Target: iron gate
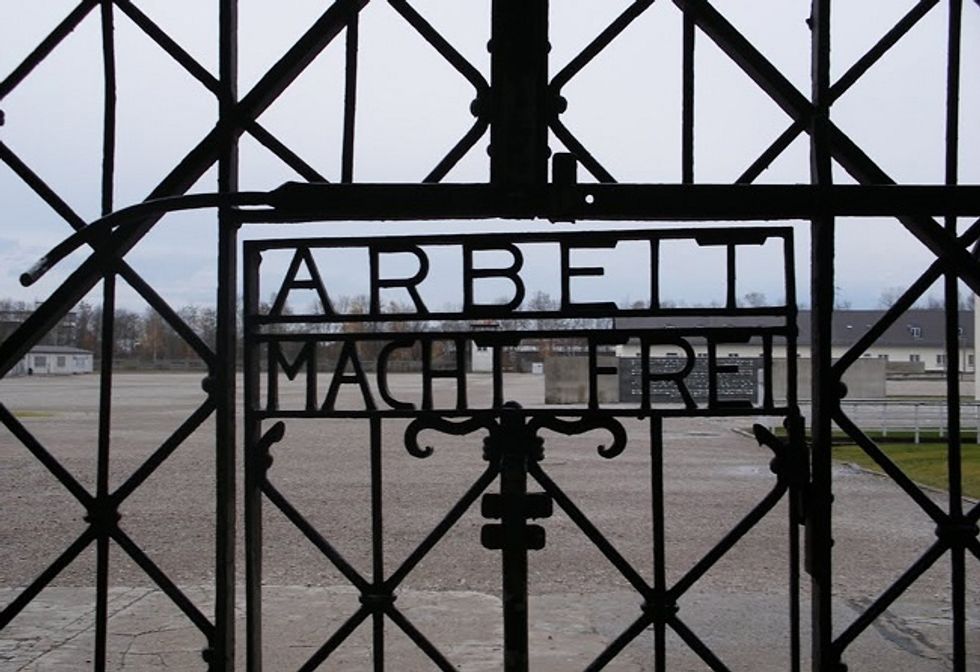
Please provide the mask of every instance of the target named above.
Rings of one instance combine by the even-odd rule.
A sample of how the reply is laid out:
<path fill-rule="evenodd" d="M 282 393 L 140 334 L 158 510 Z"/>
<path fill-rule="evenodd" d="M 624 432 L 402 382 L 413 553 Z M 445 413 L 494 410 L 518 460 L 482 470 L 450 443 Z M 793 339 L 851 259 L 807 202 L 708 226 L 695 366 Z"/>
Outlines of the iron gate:
<path fill-rule="evenodd" d="M 945 279 L 947 361 L 957 361 L 958 281 L 980 291 L 980 267 L 969 250 L 980 235 L 980 221 L 960 232 L 955 218 L 980 214 L 978 187 L 958 185 L 960 48 L 964 8 L 961 0 L 920 0 L 835 82 L 830 74 L 830 0 L 812 1 L 812 91 L 805 95 L 707 0 L 673 0 L 683 14 L 682 179 L 680 184 L 621 184 L 565 123 L 562 89 L 653 5 L 652 0 L 637 0 L 552 78 L 548 68 L 548 2 L 492 2 L 491 74 L 488 82 L 407 0 L 388 2 L 474 89 L 473 126 L 419 184 L 354 184 L 354 123 L 357 94 L 358 16 L 370 0 L 336 0 L 243 97 L 237 91 L 237 1 L 220 0 L 219 74 L 215 77 L 130 0 L 82 0 L 0 84 L 0 101 L 19 87 L 77 26 L 96 13 L 101 21 L 105 80 L 101 218 L 88 223 L 6 144 L 0 142 L 0 160 L 76 231 L 22 276 L 29 285 L 74 250 L 87 245 L 93 251 L 0 347 L 0 372 L 5 373 L 92 288 L 102 281 L 104 314 L 97 489 L 90 494 L 4 406 L 0 422 L 72 493 L 86 512 L 87 528 L 47 569 L 0 613 L 0 626 L 7 626 L 86 546 L 95 543 L 98 555 L 95 669 L 105 668 L 108 616 L 106 607 L 110 539 L 135 560 L 208 638 L 206 657 L 212 670 L 234 668 L 234 631 L 236 272 L 239 227 L 252 222 L 513 218 L 561 221 L 683 221 L 810 220 L 813 324 L 813 386 L 811 478 L 806 489 L 807 569 L 811 576 L 813 669 L 841 670 L 849 647 L 907 588 L 940 559 L 949 557 L 953 668 L 967 669 L 966 569 L 969 556 L 980 557 L 979 506 L 963 504 L 957 372 L 948 373 L 949 441 L 949 503 L 945 509 L 934 503 L 839 409 L 841 374 L 937 280 Z M 921 21 L 940 7 L 948 10 L 945 167 L 944 186 L 899 185 L 831 120 L 833 105 Z M 117 278 L 124 278 L 188 343 L 208 367 L 207 400 L 122 487 L 110 492 L 106 475 L 110 458 L 114 319 Z M 832 493 L 830 432 L 836 421 L 937 524 L 937 541 L 854 622 L 835 635 L 833 612 Z M 140 204 L 118 208 L 114 194 L 116 110 L 114 20 L 123 14 L 217 99 L 219 111 L 215 126 Z M 216 419 L 216 602 L 212 619 L 206 616 L 118 526 L 121 504 L 212 413 Z M 895 216 L 937 259 L 842 359 L 832 363 L 829 337 L 834 311 L 834 261 L 836 217 Z M 791 119 L 787 128 L 732 185 L 696 184 L 694 166 L 694 55 L 697 36 L 711 40 Z M 218 334 L 213 347 L 205 343 L 124 258 L 168 211 L 205 207 L 218 208 Z M 321 174 L 256 121 L 330 42 L 342 34 L 347 40 L 345 105 L 341 184 L 325 184 Z M 573 432 L 600 422 L 616 427 L 609 414 L 586 412 L 582 425 L 503 405 L 477 417 L 490 434 L 488 474 L 477 483 L 472 499 L 500 472 L 508 490 L 486 509 L 501 516 L 503 526 L 484 541 L 505 546 L 505 575 L 520 584 L 520 556 L 511 543 L 526 533 L 527 511 L 516 510 L 506 497 L 530 475 L 552 501 L 574 516 L 575 504 L 563 497 L 534 459 L 496 452 L 501 432 L 518 434 L 526 452 L 536 428 L 549 425 Z M 238 187 L 238 140 L 247 132 L 312 184 L 289 184 L 270 192 L 241 192 Z M 811 144 L 811 185 L 752 185 L 794 139 L 805 133 Z M 436 184 L 490 129 L 490 179 L 488 184 Z M 672 609 L 674 596 L 661 582 L 646 583 L 621 564 L 649 606 L 636 623 L 684 628 Z M 259 434 L 250 415 L 246 487 L 251 507 L 259 489 L 276 494 L 253 458 L 277 437 L 275 432 Z M 367 599 L 357 618 L 398 614 L 387 600 L 396 581 L 350 576 Z M 217 194 L 184 195 L 214 164 L 219 168 Z M 419 420 L 451 432 L 474 428 L 426 413 Z M 549 131 L 571 154 L 556 154 L 549 181 Z M 859 184 L 835 185 L 831 169 L 834 160 Z M 583 166 L 598 183 L 578 184 L 575 167 Z M 773 497 L 790 485 L 790 471 L 783 471 Z M 5 133 L 16 134 L 18 120 L 1 118 Z M 514 627 L 509 641 L 519 651 L 521 627 Z M 691 632 L 687 641 L 709 660 Z"/>
<path fill-rule="evenodd" d="M 664 667 L 668 626 L 712 669 L 725 669 L 725 664 L 679 614 L 684 595 L 789 492 L 791 500 L 788 538 L 791 670 L 799 667 L 799 598 L 798 525 L 802 523 L 807 463 L 795 395 L 796 311 L 791 230 L 747 228 L 550 234 L 487 234 L 411 237 L 264 240 L 245 243 L 245 297 L 246 549 L 248 581 L 249 666 L 258 671 L 262 660 L 262 551 L 269 538 L 263 532 L 262 502 L 268 500 L 319 549 L 359 593 L 361 606 L 323 643 L 300 669 L 317 669 L 367 617 L 373 619 L 375 670 L 385 667 L 384 619 L 390 619 L 442 670 L 458 669 L 394 604 L 404 580 L 480 497 L 483 517 L 501 521 L 482 527 L 482 547 L 501 551 L 505 670 L 528 670 L 528 551 L 545 547 L 546 529 L 527 520 L 549 518 L 557 505 L 637 592 L 642 604 L 634 620 L 587 668 L 601 670 L 650 625 L 656 632 L 654 656 L 658 668 Z M 665 566 L 663 418 L 761 415 L 784 417 L 793 441 L 780 440 L 757 424 L 756 437 L 773 451 L 773 486 L 761 501 L 676 583 L 668 584 Z M 571 278 L 602 275 L 602 267 L 576 265 L 574 251 L 607 250 L 632 240 L 650 248 L 649 278 L 658 278 L 660 243 L 685 238 L 727 250 L 729 305 L 709 311 L 740 326 L 672 328 L 581 328 L 472 330 L 466 321 L 532 318 L 545 325 L 564 319 L 669 314 L 676 320 L 706 317 L 700 308 L 660 309 L 656 293 L 649 308 L 618 309 L 615 304 L 576 300 Z M 287 435 L 289 419 L 358 419 L 370 425 L 372 575 L 363 575 L 275 484 L 271 450 Z M 543 461 L 547 449 L 539 429 L 570 435 L 605 429 L 613 439 L 597 451 L 611 460 L 628 448 L 629 438 L 619 418 L 649 418 L 652 502 L 630 502 L 635 507 L 651 506 L 655 574 L 651 582 L 548 474 Z M 385 575 L 383 553 L 382 424 L 401 418 L 410 420 L 404 430 L 404 447 L 414 458 L 427 459 L 434 449 L 419 446 L 419 433 L 426 430 L 456 435 L 486 432 L 481 446 L 487 467 L 439 523 L 390 575 Z M 524 342 L 547 339 L 567 343 L 587 359 L 588 402 L 581 408 L 524 408 L 508 399 L 504 376 L 504 350 Z M 735 305 L 737 248 L 761 245 L 771 239 L 778 243 L 786 300 L 783 305 L 761 308 Z M 343 250 L 349 259 L 370 259 L 370 290 L 366 311 L 335 311 L 317 259 L 324 250 Z M 640 343 L 643 393 L 637 404 L 608 404 L 599 394 L 598 376 L 618 373 L 616 368 L 598 364 L 599 347 L 632 341 Z M 560 306 L 549 310 L 516 310 L 525 300 L 525 249 L 546 244 L 560 249 Z M 760 405 L 720 397 L 722 380 L 740 372 L 717 355 L 718 344 L 751 343 L 760 348 L 764 382 Z M 429 311 L 417 289 L 430 272 L 430 259 L 450 251 L 462 262 L 463 306 L 457 310 Z M 420 395 L 414 402 L 396 398 L 389 383 L 389 368 L 396 352 L 412 352 L 421 362 L 418 380 Z M 476 346 L 492 349 L 492 395 L 481 403 L 468 392 L 467 352 Z M 695 360 L 692 342 L 707 348 L 708 398 L 696 402 L 687 388 Z M 670 372 L 651 369 L 651 346 L 673 344 L 689 354 Z M 782 382 L 789 397 L 778 402 L 773 395 L 773 348 L 783 348 L 790 365 Z M 479 299 L 480 281 L 506 279 L 513 297 L 492 303 Z M 382 258 L 409 254 L 417 264 L 408 277 L 389 277 L 382 269 Z M 280 282 L 259 271 L 273 252 L 291 259 Z M 684 403 L 658 403 L 651 392 L 659 382 L 675 385 Z M 309 309 L 286 310 L 291 293 L 312 292 L 319 300 Z M 396 287 L 411 296 L 413 306 L 386 306 L 381 294 Z M 437 378 L 452 381 L 454 403 L 440 402 L 432 392 Z M 504 265 L 484 266 L 477 253 L 497 252 L 509 258 Z M 437 344 L 448 344 L 448 364 L 439 367 L 432 354 Z M 279 385 L 296 380 L 300 394 L 284 399 Z M 272 288 L 275 298 L 263 307 L 259 299 Z M 349 390 L 354 398 L 341 403 L 342 390 Z M 499 479 L 499 494 L 485 492 Z"/>

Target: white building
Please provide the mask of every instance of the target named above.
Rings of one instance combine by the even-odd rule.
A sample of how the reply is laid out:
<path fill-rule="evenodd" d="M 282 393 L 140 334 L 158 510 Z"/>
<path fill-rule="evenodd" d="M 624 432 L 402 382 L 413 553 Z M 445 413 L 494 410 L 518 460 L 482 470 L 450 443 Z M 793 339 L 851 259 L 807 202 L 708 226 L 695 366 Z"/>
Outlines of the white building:
<path fill-rule="evenodd" d="M 92 352 L 72 347 L 64 346 L 38 345 L 31 349 L 28 353 L 15 367 L 11 373 L 15 375 L 66 375 L 92 373 L 94 369 L 94 357 Z"/>

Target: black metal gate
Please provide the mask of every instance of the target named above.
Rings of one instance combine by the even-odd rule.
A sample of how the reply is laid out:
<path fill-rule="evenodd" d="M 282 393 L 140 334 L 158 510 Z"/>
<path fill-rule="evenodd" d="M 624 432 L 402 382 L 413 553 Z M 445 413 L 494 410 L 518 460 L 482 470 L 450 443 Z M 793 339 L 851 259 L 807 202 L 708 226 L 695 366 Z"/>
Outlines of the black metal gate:
<path fill-rule="evenodd" d="M 106 662 L 108 567 L 111 540 L 136 562 L 206 636 L 208 669 L 234 670 L 237 284 L 239 229 L 251 223 L 513 219 L 519 220 L 740 222 L 777 219 L 810 221 L 812 333 L 812 451 L 803 450 L 803 429 L 792 392 L 784 405 L 767 396 L 759 409 L 684 404 L 680 414 L 773 414 L 789 419 L 788 444 L 759 430 L 759 438 L 775 452 L 773 489 L 757 508 L 675 586 L 658 573 L 649 581 L 625 560 L 552 479 L 542 464 L 541 428 L 571 434 L 602 427 L 614 435 L 603 456 L 612 457 L 627 445 L 617 417 L 646 417 L 650 421 L 655 553 L 661 555 L 660 421 L 672 411 L 652 409 L 647 398 L 632 412 L 604 408 L 596 397 L 581 411 L 525 409 L 509 405 L 500 385 L 489 408 L 472 408 L 462 396 L 453 407 L 440 408 L 426 398 L 414 409 L 383 391 L 386 411 L 373 404 L 356 343 L 379 339 L 387 350 L 408 347 L 402 336 L 276 330 L 282 316 L 259 310 L 255 273 L 246 277 L 246 475 L 249 665 L 260 665 L 261 528 L 256 515 L 264 498 L 279 508 L 340 569 L 362 596 L 362 605 L 306 665 L 314 668 L 360 621 L 391 619 L 442 669 L 453 668 L 391 602 L 398 585 L 467 507 L 480 498 L 488 523 L 481 542 L 501 551 L 505 610 L 506 670 L 524 669 L 527 663 L 526 553 L 545 542 L 543 528 L 526 523 L 560 507 L 636 589 L 643 605 L 634 622 L 591 666 L 597 670 L 649 624 L 657 633 L 656 666 L 663 669 L 664 631 L 671 628 L 713 669 L 726 669 L 677 611 L 686 590 L 788 491 L 793 495 L 788 538 L 795 550 L 797 522 L 805 521 L 812 604 L 810 644 L 814 671 L 843 670 L 849 647 L 905 590 L 941 559 L 949 557 L 953 669 L 967 670 L 966 560 L 980 557 L 980 506 L 963 504 L 957 370 L 947 373 L 949 502 L 945 510 L 924 494 L 839 408 L 843 372 L 936 281 L 945 278 L 947 361 L 958 361 L 958 282 L 980 291 L 980 267 L 970 249 L 980 236 L 980 221 L 960 232 L 956 217 L 980 215 L 980 187 L 958 185 L 961 16 L 977 9 L 958 0 L 920 0 L 835 82 L 830 71 L 830 0 L 812 0 L 812 90 L 805 96 L 708 0 L 673 0 L 683 14 L 681 184 L 620 184 L 563 121 L 563 88 L 655 3 L 636 0 L 553 77 L 549 77 L 549 2 L 492 0 L 489 82 L 406 0 L 387 2 L 474 89 L 473 126 L 419 184 L 354 184 L 359 14 L 370 0 L 335 0 L 246 94 L 238 95 L 237 1 L 220 0 L 219 74 L 213 76 L 130 0 L 83 0 L 0 84 L 0 101 L 19 87 L 77 26 L 94 14 L 101 18 L 105 91 L 100 218 L 88 223 L 5 143 L 0 143 L 0 160 L 76 231 L 21 277 L 28 286 L 78 248 L 92 251 L 0 347 L 0 373 L 6 374 L 80 299 L 102 282 L 103 310 L 97 488 L 93 495 L 2 405 L 0 421 L 74 496 L 86 512 L 84 532 L 0 613 L 4 628 L 90 543 L 98 548 L 95 670 Z M 398 572 L 359 575 L 275 488 L 267 452 L 288 428 L 269 419 L 334 415 L 333 401 L 344 385 L 361 391 L 365 409 L 351 414 L 371 424 L 373 487 L 380 483 L 380 431 L 389 416 L 411 419 L 405 447 L 424 458 L 416 437 L 424 428 L 461 435 L 483 430 L 487 470 Z M 831 120 L 833 105 L 929 13 L 948 11 L 945 177 L 941 186 L 899 185 Z M 834 627 L 831 446 L 832 423 L 842 427 L 936 523 L 937 541 L 843 631 Z M 118 489 L 109 489 L 116 279 L 131 285 L 197 353 L 208 369 L 206 402 Z M 217 122 L 141 203 L 117 208 L 114 190 L 116 89 L 114 19 L 123 14 L 218 100 Z M 213 617 L 206 617 L 118 525 L 121 505 L 209 415 L 215 415 L 216 599 Z M 834 258 L 837 217 L 892 216 L 937 259 L 846 355 L 834 363 L 831 357 L 830 328 L 834 313 Z M 694 182 L 694 56 L 697 36 L 711 40 L 789 117 L 788 127 L 731 186 Z M 212 348 L 124 259 L 166 212 L 198 208 L 218 208 L 217 336 Z M 257 119 L 328 45 L 342 34 L 347 39 L 341 183 L 328 184 L 317 171 L 262 126 Z M 456 245 L 470 261 L 468 283 L 491 277 L 514 281 L 520 267 L 517 246 L 534 235 L 277 242 L 295 251 L 295 269 L 312 267 L 311 247 L 360 244 L 377 256 L 395 250 L 417 256 L 420 274 L 408 279 L 376 277 L 376 288 L 412 289 L 424 277 L 424 245 Z M 294 379 L 307 362 L 306 378 L 315 380 L 317 352 L 336 342 L 333 378 L 325 398 L 293 411 L 277 408 L 274 385 L 260 395 L 259 363 Z M 242 192 L 238 186 L 238 141 L 248 133 L 308 181 L 267 192 Z M 810 137 L 811 185 L 754 185 L 761 173 L 802 133 Z M 485 184 L 437 184 L 490 131 L 490 181 Z M 516 292 L 510 305 L 482 305 L 472 297 L 459 314 L 425 313 L 416 299 L 412 314 L 383 316 L 384 321 L 465 320 L 508 315 L 522 303 Z M 675 234 L 725 246 L 731 259 L 747 235 L 782 236 L 778 230 L 705 230 L 693 225 Z M 794 343 L 795 296 L 788 271 L 786 302 L 770 314 L 779 324 L 747 335 Z M 541 238 L 561 247 L 599 247 L 631 234 L 652 244 L 662 232 L 588 233 Z M 487 249 L 507 249 L 515 261 L 509 269 L 474 266 L 465 253 Z M 629 316 L 628 310 L 565 305 L 539 318 Z M 587 342 L 592 390 L 601 374 L 593 330 L 538 336 L 577 337 Z M 434 338 L 461 344 L 465 331 L 410 332 L 424 354 Z M 322 325 L 382 318 L 378 306 L 353 321 L 341 313 L 292 321 Z M 215 164 L 219 170 L 216 194 L 185 194 Z M 727 302 L 718 315 L 744 314 L 734 300 L 734 264 L 729 263 Z M 320 290 L 316 276 L 299 278 L 294 270 L 282 287 Z M 484 341 L 497 351 L 527 334 L 503 332 Z M 599 272 L 565 262 L 562 281 Z M 665 335 L 641 331 L 617 335 L 651 344 Z M 263 242 L 248 247 L 245 273 L 255 269 Z M 834 185 L 834 161 L 858 183 Z M 462 376 L 462 359 L 453 370 L 431 370 L 428 378 Z M 668 315 L 671 311 L 654 303 L 632 315 Z M 792 613 L 793 662 L 798 660 L 797 613 Z M 568 150 L 551 157 L 549 132 Z M 16 134 L 18 120 L 0 118 L 5 134 Z M 578 183 L 580 165 L 597 183 Z M 499 476 L 501 493 L 483 493 Z"/>
<path fill-rule="evenodd" d="M 249 665 L 259 670 L 262 658 L 262 551 L 270 541 L 263 534 L 262 504 L 267 499 L 320 550 L 360 594 L 361 605 L 300 669 L 316 669 L 366 618 L 373 618 L 375 669 L 385 666 L 384 619 L 389 618 L 442 670 L 458 669 L 394 604 L 401 583 L 480 497 L 482 516 L 495 521 L 482 527 L 481 545 L 501 552 L 505 670 L 528 670 L 528 551 L 544 548 L 547 530 L 529 519 L 549 519 L 555 506 L 563 511 L 637 592 L 641 606 L 632 622 L 587 669 L 601 669 L 651 625 L 656 633 L 654 659 L 663 668 L 669 627 L 714 670 L 727 667 L 686 623 L 680 608 L 686 594 L 788 491 L 791 501 L 788 533 L 791 669 L 799 666 L 799 586 L 798 535 L 808 467 L 795 395 L 796 314 L 791 230 L 745 228 L 549 234 L 490 234 L 384 238 L 280 239 L 245 243 L 245 297 L 246 547 L 248 582 Z M 544 321 L 669 314 L 676 320 L 703 317 L 704 309 L 672 309 L 646 308 L 618 309 L 614 304 L 575 301 L 570 279 L 578 275 L 600 275 L 602 268 L 574 265 L 572 251 L 614 248 L 618 242 L 640 241 L 652 250 L 649 269 L 656 277 L 660 242 L 685 238 L 729 250 L 729 295 L 734 297 L 736 248 L 775 240 L 780 247 L 786 303 L 768 308 L 728 306 L 713 310 L 741 326 L 706 328 L 584 328 L 471 331 L 468 319 L 503 320 L 519 315 Z M 773 450 L 773 486 L 757 505 L 675 583 L 668 585 L 665 569 L 663 418 L 714 416 L 784 417 L 790 438 L 781 440 L 756 425 L 757 439 Z M 276 486 L 271 449 L 287 435 L 289 419 L 360 420 L 370 425 L 372 576 L 363 576 Z M 651 502 L 630 502 L 633 507 L 651 507 L 655 573 L 651 580 L 621 554 L 607 536 L 548 474 L 543 460 L 548 448 L 538 431 L 542 429 L 569 435 L 604 429 L 613 439 L 597 451 L 609 460 L 626 450 L 630 440 L 619 418 L 649 418 Z M 428 458 L 433 448 L 419 446 L 419 433 L 426 430 L 464 436 L 483 430 L 482 452 L 487 468 L 424 540 L 388 577 L 383 571 L 382 423 L 410 419 L 404 430 L 404 446 L 415 458 Z M 547 339 L 566 343 L 587 360 L 588 402 L 581 407 L 525 408 L 507 400 L 503 361 L 508 347 Z M 334 310 L 316 260 L 324 250 L 343 250 L 352 258 L 370 258 L 369 304 L 365 311 L 341 313 Z M 597 362 L 601 345 L 632 342 L 640 346 L 643 392 L 635 403 L 609 404 L 599 396 L 598 377 L 618 372 Z M 521 272 L 528 245 L 560 248 L 560 307 L 550 310 L 516 311 L 526 292 Z M 740 372 L 716 354 L 718 344 L 754 342 L 761 350 L 763 387 L 760 403 L 719 398 L 720 382 Z M 462 260 L 463 307 L 454 311 L 430 311 L 415 288 L 426 280 L 432 257 L 449 251 Z M 421 397 L 414 402 L 395 397 L 388 380 L 391 363 L 396 353 L 416 353 Z M 473 346 L 492 350 L 492 396 L 481 401 L 469 396 L 466 357 Z M 686 388 L 695 360 L 692 342 L 707 349 L 708 398 L 696 402 Z M 674 343 L 689 354 L 684 364 L 667 373 L 651 370 L 651 346 Z M 479 281 L 503 277 L 514 291 L 511 300 L 489 303 L 477 301 Z M 419 268 L 407 278 L 383 276 L 381 259 L 400 254 L 415 256 Z M 782 347 L 790 364 L 782 382 L 788 396 L 777 403 L 773 393 L 773 346 Z M 283 252 L 291 260 L 283 277 L 262 283 L 262 257 Z M 414 298 L 412 307 L 383 307 L 382 289 L 404 289 Z M 658 403 L 650 392 L 657 382 L 668 382 L 680 392 L 683 403 Z M 312 291 L 321 299 L 310 309 L 285 310 L 291 292 Z M 432 393 L 435 379 L 450 379 L 454 403 L 439 402 Z M 498 252 L 510 258 L 505 266 L 481 266 L 475 252 Z M 448 364 L 439 366 L 432 356 L 438 344 L 449 344 Z M 300 393 L 284 399 L 279 385 L 295 380 Z M 276 298 L 263 308 L 259 302 L 271 287 Z M 342 390 L 350 390 L 355 398 L 341 405 Z M 500 493 L 485 493 L 498 480 Z"/>

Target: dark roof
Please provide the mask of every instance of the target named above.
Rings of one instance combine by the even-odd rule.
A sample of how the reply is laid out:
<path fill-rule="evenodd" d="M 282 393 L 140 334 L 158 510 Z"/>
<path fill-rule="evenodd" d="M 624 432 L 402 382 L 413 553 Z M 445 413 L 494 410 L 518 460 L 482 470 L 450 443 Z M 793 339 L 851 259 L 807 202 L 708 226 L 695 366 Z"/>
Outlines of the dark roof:
<path fill-rule="evenodd" d="M 45 345 L 38 345 L 33 347 L 30 351 L 31 354 L 93 354 L 91 351 L 69 346 Z"/>
<path fill-rule="evenodd" d="M 911 309 L 902 314 L 877 340 L 875 344 L 880 347 L 903 347 L 910 346 L 933 347 L 943 347 L 945 343 L 945 311 L 941 309 Z M 884 314 L 884 310 L 841 310 L 835 312 L 833 323 L 832 345 L 848 345 L 853 343 L 870 329 Z M 965 347 L 972 347 L 974 340 L 974 314 L 969 311 L 959 311 L 959 326 L 962 337 L 961 343 Z M 800 310 L 798 322 L 800 330 L 799 344 L 810 344 L 811 311 Z"/>
<path fill-rule="evenodd" d="M 912 309 L 905 312 L 875 343 L 878 347 L 943 347 L 945 331 L 945 312 L 941 309 Z M 778 324 L 781 320 L 768 317 L 741 316 L 737 317 L 712 315 L 697 317 L 632 317 L 616 318 L 615 323 L 617 328 L 644 328 L 754 326 Z M 832 344 L 846 346 L 854 343 L 862 336 L 885 314 L 885 310 L 837 310 L 834 314 L 832 337 Z M 969 311 L 959 311 L 959 327 L 961 331 L 963 347 L 972 347 L 974 342 L 974 313 Z M 800 310 L 798 314 L 799 337 L 797 342 L 801 345 L 810 345 L 811 310 Z"/>

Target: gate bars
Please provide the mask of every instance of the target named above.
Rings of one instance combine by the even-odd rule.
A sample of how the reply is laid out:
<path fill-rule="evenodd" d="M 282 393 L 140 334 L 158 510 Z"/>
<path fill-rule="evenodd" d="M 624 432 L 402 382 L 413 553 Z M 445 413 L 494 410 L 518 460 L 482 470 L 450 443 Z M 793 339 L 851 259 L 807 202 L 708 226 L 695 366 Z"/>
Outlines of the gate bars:
<path fill-rule="evenodd" d="M 342 182 L 353 182 L 358 14 L 370 0 L 335 0 L 252 89 L 239 99 L 236 89 L 237 1 L 219 0 L 219 78 L 214 77 L 129 0 L 82 0 L 0 85 L 1 102 L 97 7 L 103 31 L 104 101 L 102 212 L 108 218 L 88 224 L 2 141 L 0 159 L 78 233 L 70 245 L 88 244 L 93 251 L 0 348 L 0 373 L 4 374 L 102 279 L 105 315 L 111 315 L 117 276 L 133 287 L 194 349 L 209 368 L 209 397 L 117 491 L 109 493 L 105 477 L 111 451 L 112 317 L 104 323 L 97 491 L 93 496 L 1 405 L 0 421 L 86 508 L 89 527 L 0 614 L 0 626 L 5 626 L 91 542 L 97 544 L 99 611 L 94 669 L 105 668 L 105 603 L 110 537 L 141 566 L 207 636 L 210 669 L 233 669 L 232 635 L 235 441 L 234 387 L 236 230 L 239 222 L 347 219 L 445 217 L 544 216 L 556 219 L 721 219 L 802 217 L 811 220 L 814 381 L 812 478 L 807 524 L 807 567 L 813 579 L 813 665 L 816 670 L 842 670 L 847 648 L 924 570 L 950 554 L 954 669 L 966 669 L 965 568 L 968 555 L 980 558 L 977 528 L 980 506 L 964 509 L 961 494 L 958 394 L 955 372 L 948 373 L 949 441 L 949 510 L 931 503 L 839 409 L 842 372 L 938 278 L 945 278 L 947 359 L 955 362 L 957 280 L 980 291 L 980 267 L 966 249 L 980 238 L 980 221 L 958 236 L 956 215 L 980 215 L 976 188 L 957 185 L 961 20 L 962 0 L 921 0 L 836 82 L 830 78 L 830 0 L 812 0 L 812 91 L 806 98 L 707 0 L 673 0 L 683 13 L 682 187 L 621 186 L 560 119 L 565 106 L 560 89 L 652 5 L 652 0 L 637 0 L 548 83 L 547 79 L 547 2 L 493 2 L 493 28 L 524 38 L 509 55 L 493 50 L 492 86 L 405 0 L 388 1 L 476 90 L 475 124 L 424 180 L 438 183 L 491 127 L 491 185 L 460 188 L 446 187 L 342 185 L 296 187 L 257 200 L 272 206 L 268 212 L 235 211 L 234 206 L 258 202 L 237 193 L 237 140 L 246 131 L 308 181 L 324 182 L 320 174 L 255 120 L 342 31 L 348 37 Z M 945 187 L 916 189 L 898 185 L 831 120 L 831 106 L 925 16 L 941 5 L 948 8 L 949 26 Z M 830 432 L 832 421 L 844 428 L 937 523 L 938 541 L 860 617 L 835 638 L 830 607 L 832 590 Z M 146 205 L 114 212 L 115 106 L 113 20 L 121 12 L 219 100 L 217 124 L 149 194 Z M 217 513 L 216 606 L 213 622 L 203 615 L 117 525 L 120 505 L 212 412 L 216 414 Z M 694 52 L 698 31 L 716 44 L 792 119 L 789 126 L 736 181 L 747 186 L 804 131 L 811 137 L 812 187 L 719 188 L 711 207 L 698 202 L 708 185 L 694 185 Z M 938 258 L 840 362 L 830 363 L 829 327 L 833 314 L 835 215 L 893 215 Z M 216 162 L 219 167 L 219 221 L 219 340 L 212 351 L 124 258 L 169 209 L 189 206 L 180 197 Z M 602 185 L 574 185 L 572 162 L 557 162 L 553 185 L 547 185 L 545 119 L 548 127 Z M 861 186 L 849 188 L 832 186 L 831 161 L 839 163 Z"/>

